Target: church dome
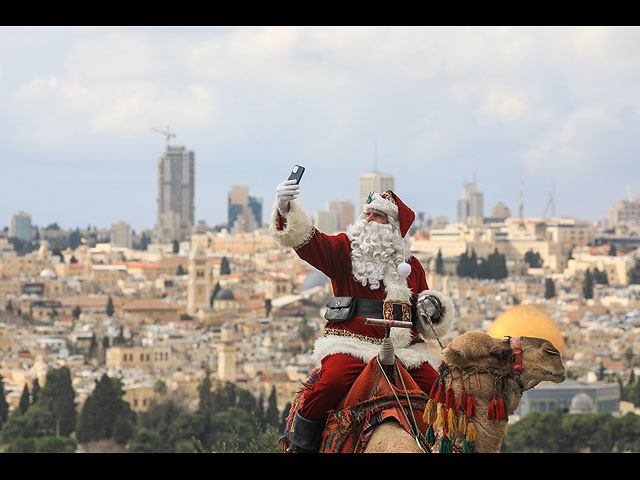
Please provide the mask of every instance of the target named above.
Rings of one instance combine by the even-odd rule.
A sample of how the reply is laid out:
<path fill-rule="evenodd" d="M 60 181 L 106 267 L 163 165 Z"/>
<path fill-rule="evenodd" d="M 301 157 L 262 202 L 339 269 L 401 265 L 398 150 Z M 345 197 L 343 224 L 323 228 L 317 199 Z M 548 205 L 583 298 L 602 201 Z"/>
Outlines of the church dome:
<path fill-rule="evenodd" d="M 216 293 L 215 300 L 225 300 L 234 301 L 235 297 L 233 293 L 230 289 L 226 289 L 222 288 L 217 294 Z"/>
<path fill-rule="evenodd" d="M 538 308 L 532 305 L 524 305 L 516 306 L 508 310 L 494 320 L 487 333 L 494 338 L 503 338 L 507 336 L 515 337 L 524 336 L 542 338 L 548 340 L 558 349 L 563 357 L 566 353 L 564 339 L 559 329 L 555 323 L 548 315 Z"/>

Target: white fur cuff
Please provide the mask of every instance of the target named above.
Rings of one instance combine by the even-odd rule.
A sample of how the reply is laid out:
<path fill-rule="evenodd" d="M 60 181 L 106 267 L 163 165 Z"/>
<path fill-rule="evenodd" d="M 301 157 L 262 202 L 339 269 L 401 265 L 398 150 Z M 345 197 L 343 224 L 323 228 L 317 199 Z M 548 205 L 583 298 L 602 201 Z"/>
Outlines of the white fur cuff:
<path fill-rule="evenodd" d="M 294 200 L 290 201 L 290 209 L 286 216 L 286 227 L 282 230 L 276 229 L 276 219 L 278 214 L 278 210 L 276 204 L 272 208 L 268 228 L 270 234 L 279 246 L 297 249 L 307 244 L 315 232 L 311 219 L 300 203 Z"/>

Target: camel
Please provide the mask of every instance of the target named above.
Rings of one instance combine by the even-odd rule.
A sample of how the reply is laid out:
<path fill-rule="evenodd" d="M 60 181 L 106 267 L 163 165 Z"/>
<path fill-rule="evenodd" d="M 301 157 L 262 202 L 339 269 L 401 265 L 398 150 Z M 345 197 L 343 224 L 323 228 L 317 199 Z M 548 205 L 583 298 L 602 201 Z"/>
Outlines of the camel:
<path fill-rule="evenodd" d="M 521 400 L 523 392 L 533 388 L 543 381 L 562 382 L 566 377 L 566 370 L 558 350 L 547 340 L 531 337 L 510 338 L 505 340 L 493 338 L 483 332 L 471 331 L 457 337 L 449 343 L 443 351 L 443 360 L 439 368 L 440 378 L 429 397 L 433 400 L 437 395 L 437 387 L 442 386 L 441 391 L 454 394 L 459 399 L 464 388 L 464 397 L 473 396 L 476 414 L 471 421 L 468 417 L 464 423 L 473 423 L 477 437 L 472 450 L 479 453 L 499 453 L 503 437 L 506 433 L 508 415 L 514 413 Z M 392 452 L 419 453 L 424 451 L 414 437 L 393 420 L 387 420 L 376 427 L 363 453 L 388 453 Z M 465 437 L 449 430 L 443 420 L 435 429 L 437 440 L 442 440 L 443 433 L 447 434 L 453 445 L 448 451 L 464 451 L 460 445 Z M 496 405 L 506 405 L 503 412 L 496 410 Z M 438 452 L 437 444 L 435 440 L 431 452 Z M 446 410 L 446 399 L 438 406 Z M 430 422 L 438 423 L 438 418 L 429 418 Z M 425 419 L 428 415 L 429 403 L 425 411 Z M 452 430 L 457 430 L 456 425 L 450 424 Z M 492 406 L 492 415 L 488 414 Z M 436 408 L 435 402 L 430 407 Z"/>

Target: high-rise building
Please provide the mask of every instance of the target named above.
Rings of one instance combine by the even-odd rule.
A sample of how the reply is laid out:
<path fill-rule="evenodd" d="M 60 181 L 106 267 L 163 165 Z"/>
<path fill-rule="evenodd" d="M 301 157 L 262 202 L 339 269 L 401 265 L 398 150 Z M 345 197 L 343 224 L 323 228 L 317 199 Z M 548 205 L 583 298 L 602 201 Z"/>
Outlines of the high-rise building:
<path fill-rule="evenodd" d="M 374 171 L 372 172 L 365 173 L 360 176 L 359 189 L 359 214 L 363 209 L 365 204 L 370 193 L 381 193 L 387 190 L 395 190 L 395 180 L 392 174 Z"/>
<path fill-rule="evenodd" d="M 111 225 L 110 243 L 116 245 L 123 247 L 130 248 L 132 247 L 132 243 L 131 226 L 127 222 L 121 221 L 122 222 L 115 223 Z"/>
<path fill-rule="evenodd" d="M 32 230 L 31 215 L 25 212 L 21 211 L 11 216 L 9 228 L 9 237 L 15 237 L 22 240 L 26 241 L 30 241 L 32 237 Z"/>
<path fill-rule="evenodd" d="M 609 221 L 611 226 L 614 227 L 626 224 L 640 224 L 640 198 L 635 198 L 637 199 L 622 200 L 613 203 L 609 213 Z"/>
<path fill-rule="evenodd" d="M 457 206 L 457 221 L 460 223 L 467 223 L 472 218 L 478 218 L 482 219 L 484 216 L 484 194 L 478 190 L 475 182 L 468 183 L 464 182 L 462 190 L 462 197 L 458 199 Z"/>
<path fill-rule="evenodd" d="M 327 204 L 327 211 L 336 213 L 337 219 L 337 231 L 345 232 L 349 225 L 353 224 L 355 217 L 355 207 L 353 203 L 349 201 L 329 201 Z"/>
<path fill-rule="evenodd" d="M 228 228 L 231 233 L 252 232 L 262 226 L 262 199 L 256 198 L 249 195 L 249 186 L 233 186 L 228 197 Z"/>
<path fill-rule="evenodd" d="M 186 150 L 185 146 L 173 146 L 167 145 L 167 149 L 158 160 L 158 217 L 155 232 L 155 241 L 163 243 L 185 240 L 190 234 L 194 223 L 195 209 L 194 198 L 195 194 L 194 171 L 195 156 L 193 151 Z"/>

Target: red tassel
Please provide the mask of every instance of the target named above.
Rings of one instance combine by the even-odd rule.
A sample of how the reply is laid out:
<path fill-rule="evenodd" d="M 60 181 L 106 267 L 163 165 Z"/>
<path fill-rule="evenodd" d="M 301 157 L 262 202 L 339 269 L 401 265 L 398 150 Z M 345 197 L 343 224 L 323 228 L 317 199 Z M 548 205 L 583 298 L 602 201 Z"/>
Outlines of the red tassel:
<path fill-rule="evenodd" d="M 447 410 L 454 407 L 455 403 L 455 396 L 452 387 L 448 387 L 446 393 L 446 402 L 445 407 L 446 405 Z"/>
<path fill-rule="evenodd" d="M 434 403 L 439 404 L 444 403 L 444 388 L 443 384 L 440 384 L 437 390 L 434 399 Z"/>
<path fill-rule="evenodd" d="M 504 403 L 501 397 L 502 396 L 499 396 L 496 403 L 496 419 L 504 419 L 505 417 L 505 410 Z"/>
<path fill-rule="evenodd" d="M 436 393 L 440 383 L 436 380 L 433 384 L 430 391 L 429 396 L 431 399 L 435 399 Z"/>
<path fill-rule="evenodd" d="M 458 398 L 457 409 L 459 411 L 463 411 L 467 402 L 467 398 L 466 393 L 463 386 L 460 393 L 460 394 Z"/>
<path fill-rule="evenodd" d="M 466 415 L 469 419 L 475 417 L 476 413 L 476 408 L 475 401 L 472 395 L 470 393 L 467 398 L 467 408 Z"/>
<path fill-rule="evenodd" d="M 488 418 L 489 420 L 493 420 L 495 417 L 496 404 L 496 400 L 495 397 L 494 397 L 489 406 L 488 411 Z"/>

